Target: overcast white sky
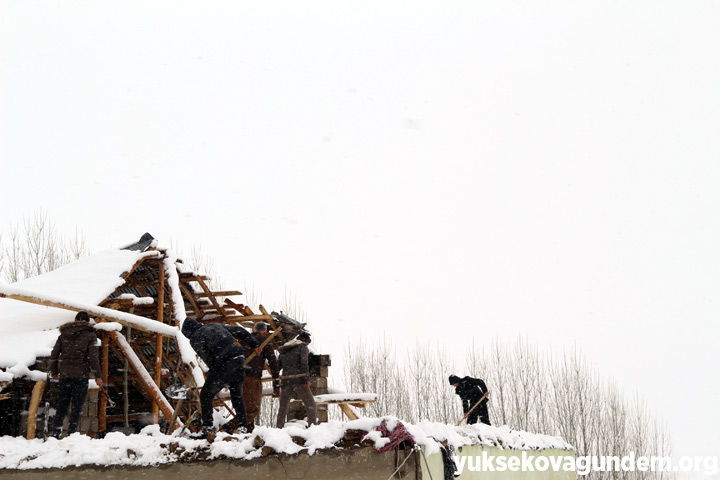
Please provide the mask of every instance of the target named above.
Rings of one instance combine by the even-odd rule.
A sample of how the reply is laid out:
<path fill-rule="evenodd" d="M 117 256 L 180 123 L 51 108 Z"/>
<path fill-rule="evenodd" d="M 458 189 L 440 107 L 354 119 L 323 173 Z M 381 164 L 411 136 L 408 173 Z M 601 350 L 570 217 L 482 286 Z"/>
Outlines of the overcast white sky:
<path fill-rule="evenodd" d="M 171 238 L 187 249 L 198 244 L 214 258 L 227 287 L 251 285 L 267 307 L 278 308 L 287 288 L 302 304 L 319 345 L 339 357 L 348 336 L 361 334 L 370 341 L 385 335 L 402 345 L 422 338 L 464 353 L 472 335 L 481 346 L 496 338 L 512 342 L 520 334 L 556 353 L 576 343 L 605 376 L 616 378 L 629 395 L 636 391 L 668 422 L 679 455 L 720 453 L 719 275 L 720 87 L 720 4 L 716 1 L 386 2 L 151 2 L 7 1 L 0 2 L 2 99 L 1 228 L 44 208 L 61 232 L 82 228 L 93 252 L 131 242 L 147 230 L 166 245 Z"/>

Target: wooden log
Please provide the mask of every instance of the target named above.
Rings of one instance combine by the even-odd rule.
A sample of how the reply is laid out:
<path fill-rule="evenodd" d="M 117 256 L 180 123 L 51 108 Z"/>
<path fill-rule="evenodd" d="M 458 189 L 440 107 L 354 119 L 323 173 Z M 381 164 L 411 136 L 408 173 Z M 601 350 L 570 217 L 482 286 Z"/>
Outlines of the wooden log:
<path fill-rule="evenodd" d="M 258 306 L 262 314 L 269 317 L 267 320 L 273 331 L 280 331 L 280 332 L 277 338 L 273 340 L 273 345 L 276 351 L 279 347 L 277 340 L 285 341 L 284 337 L 281 331 L 282 329 L 275 324 L 273 316 L 268 312 L 262 304 Z"/>
<path fill-rule="evenodd" d="M 166 419 L 172 418 L 173 408 L 164 396 L 157 384 L 154 383 L 152 378 L 123 335 L 118 332 L 114 331 L 109 333 L 111 337 L 118 346 L 129 363 L 138 376 L 137 379 L 144 388 L 150 399 L 158 404 L 161 411 Z M 178 427 L 182 423 L 178 420 Z"/>
<path fill-rule="evenodd" d="M 27 424 L 27 433 L 26 438 L 30 440 L 35 438 L 36 432 L 37 413 L 40 401 L 45 388 L 46 382 L 45 380 L 38 380 L 33 389 L 28 415 Z"/>
<path fill-rule="evenodd" d="M 359 417 L 353 412 L 351 408 L 349 408 L 347 404 L 343 403 L 338 404 L 343 413 L 351 420 L 357 420 Z"/>
<path fill-rule="evenodd" d="M 91 316 L 102 321 L 107 321 L 116 322 L 135 329 L 149 333 L 174 336 L 174 334 L 167 331 L 164 325 L 156 330 L 129 321 L 119 315 L 114 315 L 111 308 L 99 307 L 80 308 L 62 303 L 43 299 L 39 297 L 26 295 L 0 293 L 0 298 L 7 298 L 34 304 L 63 309 L 76 312 L 83 311 L 87 311 Z M 155 322 L 154 320 L 138 317 L 145 321 Z"/>
<path fill-rule="evenodd" d="M 179 282 L 180 290 L 185 293 L 185 295 L 190 302 L 193 308 L 196 313 L 196 320 L 200 320 L 204 315 L 202 308 L 198 304 L 192 292 L 185 283 Z"/>
<path fill-rule="evenodd" d="M 218 291 L 214 292 L 206 293 L 194 294 L 198 297 L 204 297 L 213 296 L 217 297 L 226 296 L 236 296 L 243 295 L 241 292 L 237 291 Z"/>
<path fill-rule="evenodd" d="M 259 348 L 261 349 L 271 341 L 274 337 L 280 333 L 280 331 L 276 330 L 265 339 L 261 344 Z M 246 358 L 245 362 L 246 366 L 256 355 L 255 350 L 251 355 Z"/>
<path fill-rule="evenodd" d="M 158 304 L 157 319 L 160 323 L 164 323 L 164 304 L 165 282 L 165 269 L 164 263 L 160 263 L 158 267 L 158 276 L 159 280 L 158 295 Z M 160 387 L 162 379 L 162 359 L 163 337 L 158 335 L 155 342 L 155 377 L 154 379 L 157 386 Z M 159 405 L 157 402 L 153 402 L 152 413 L 153 423 L 157 424 L 159 420 Z M 173 419 L 170 425 L 173 425 L 175 419 Z"/>

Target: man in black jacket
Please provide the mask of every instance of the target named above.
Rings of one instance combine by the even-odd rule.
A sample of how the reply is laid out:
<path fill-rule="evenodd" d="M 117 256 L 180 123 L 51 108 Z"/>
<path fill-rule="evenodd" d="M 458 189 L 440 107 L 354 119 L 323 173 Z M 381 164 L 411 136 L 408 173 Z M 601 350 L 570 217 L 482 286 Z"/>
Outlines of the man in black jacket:
<path fill-rule="evenodd" d="M 235 337 L 260 352 L 259 347 L 260 343 L 254 338 L 243 327 L 225 325 L 216 323 L 203 325 L 191 318 L 187 318 L 183 323 L 182 332 L 190 341 L 192 347 L 209 368 L 204 385 L 200 394 L 203 429 L 203 434 L 208 434 L 213 428 L 213 402 L 215 395 L 221 391 L 223 387 L 228 386 L 231 394 L 232 405 L 235 411 L 235 426 L 242 430 L 247 430 L 247 423 L 245 407 L 243 399 L 243 383 L 245 379 L 245 360 L 240 346 L 235 343 Z"/>
<path fill-rule="evenodd" d="M 94 374 L 97 385 L 102 388 L 102 382 L 98 351 L 98 338 L 93 327 L 89 322 L 90 318 L 88 312 L 82 311 L 77 313 L 75 321 L 60 327 L 60 334 L 51 353 L 50 360 L 50 375 L 52 379 L 59 379 L 59 388 L 57 408 L 53 426 L 52 436 L 60 439 L 64 419 L 71 404 L 68 432 L 69 436 L 77 431 L 80 414 L 87 395 L 90 372 Z"/>
<path fill-rule="evenodd" d="M 475 406 L 478 401 L 488 392 L 485 382 L 481 379 L 476 379 L 468 376 L 460 378 L 452 374 L 449 378 L 449 383 L 456 388 L 456 394 L 460 396 L 463 406 L 463 411 L 468 424 L 473 424 L 477 423 L 478 419 L 485 424 L 490 425 L 487 403 L 487 398 L 480 403 L 479 405 Z"/>

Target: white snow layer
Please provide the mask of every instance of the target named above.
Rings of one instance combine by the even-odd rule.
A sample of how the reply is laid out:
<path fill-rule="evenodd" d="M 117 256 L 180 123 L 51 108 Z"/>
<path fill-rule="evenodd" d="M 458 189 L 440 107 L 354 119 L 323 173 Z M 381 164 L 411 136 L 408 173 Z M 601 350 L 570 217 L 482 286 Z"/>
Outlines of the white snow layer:
<path fill-rule="evenodd" d="M 375 429 L 383 419 L 388 420 L 388 428 L 394 428 L 398 421 L 395 417 L 367 418 L 345 422 L 334 421 L 304 428 L 290 423 L 282 429 L 259 427 L 250 435 L 228 435 L 221 432 L 213 443 L 160 433 L 159 425 L 147 426 L 140 434 L 126 435 L 119 432 L 108 433 L 104 439 L 93 439 L 79 433 L 59 440 L 53 438 L 29 440 L 20 437 L 0 436 L 0 469 L 34 469 L 92 465 L 122 465 L 143 466 L 165 464 L 178 461 L 203 459 L 210 460 L 223 458 L 250 460 L 262 456 L 262 449 L 256 446 L 255 437 L 260 437 L 264 446 L 272 448 L 275 452 L 292 454 L 304 451 L 311 455 L 322 449 L 335 449 L 347 430 L 360 430 L 369 432 L 363 440 L 372 440 L 377 448 L 387 442 Z M 571 446 L 558 437 L 532 434 L 513 430 L 506 426 L 496 427 L 484 425 L 457 426 L 426 422 L 415 425 L 405 425 L 415 442 L 425 448 L 428 454 L 438 453 L 440 442 L 445 440 L 456 447 L 475 444 L 522 450 L 559 449 L 573 450 Z M 303 446 L 294 442 L 292 437 L 304 439 Z"/>
<path fill-rule="evenodd" d="M 377 394 L 373 393 L 333 393 L 327 394 L 317 395 L 314 397 L 316 401 L 321 402 L 334 402 L 349 401 L 368 401 L 372 402 L 377 400 Z"/>
<path fill-rule="evenodd" d="M 118 295 L 117 299 L 128 299 L 132 300 L 132 305 L 151 305 L 154 303 L 154 299 L 151 297 L 137 297 L 136 295 L 129 293 Z"/>
<path fill-rule="evenodd" d="M 121 275 L 131 269 L 142 258 L 161 255 L 158 251 L 141 252 L 125 250 L 108 250 L 79 260 L 53 271 L 12 284 L 0 284 L 0 293 L 24 295 L 62 303 L 97 314 L 111 314 L 129 323 L 169 336 L 185 338 L 178 334 L 178 328 L 139 316 L 96 306 L 125 282 Z M 43 306 L 6 298 L 0 298 L 0 368 L 5 368 L 5 372 L 0 372 L 0 382 L 23 376 L 33 379 L 44 378 L 45 373 L 29 371 L 28 367 L 34 364 L 37 358 L 48 356 L 58 336 L 58 327 L 74 320 L 75 312 L 58 308 Z M 115 324 L 95 327 L 104 330 L 118 330 Z M 171 281 L 174 277 L 177 286 L 177 273 L 173 267 L 168 273 Z M 183 307 L 180 314 L 184 320 L 185 314 Z M 174 293 L 180 289 L 173 288 Z"/>

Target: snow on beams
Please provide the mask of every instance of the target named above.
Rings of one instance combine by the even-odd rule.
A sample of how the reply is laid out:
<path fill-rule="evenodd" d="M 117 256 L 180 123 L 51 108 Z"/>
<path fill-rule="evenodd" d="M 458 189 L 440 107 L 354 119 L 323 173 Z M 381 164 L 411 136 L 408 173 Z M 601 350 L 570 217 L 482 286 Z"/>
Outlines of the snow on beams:
<path fill-rule="evenodd" d="M 136 354 L 123 335 L 118 332 L 113 331 L 108 334 L 122 351 L 125 356 L 128 360 L 131 367 L 135 372 L 139 380 L 154 403 L 158 405 L 164 416 L 168 419 L 173 418 L 173 408 L 160 390 L 140 359 Z M 178 419 L 176 419 L 178 426 L 182 427 L 182 422 Z"/>
<path fill-rule="evenodd" d="M 0 297 L 22 301 L 30 303 L 69 310 L 77 312 L 86 310 L 91 316 L 99 318 L 105 321 L 114 321 L 126 326 L 146 332 L 173 337 L 178 337 L 178 328 L 136 315 L 98 306 L 70 300 L 40 293 L 31 290 L 15 287 L 11 285 L 0 285 Z"/>
<path fill-rule="evenodd" d="M 129 300 L 132 305 L 151 305 L 155 303 L 155 300 L 151 297 L 137 297 L 136 295 L 129 293 L 125 293 L 117 297 L 118 300 Z"/>

